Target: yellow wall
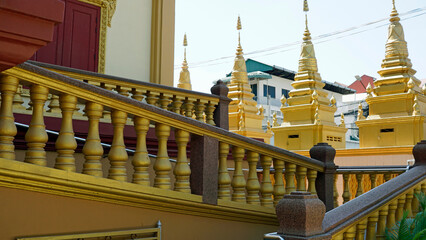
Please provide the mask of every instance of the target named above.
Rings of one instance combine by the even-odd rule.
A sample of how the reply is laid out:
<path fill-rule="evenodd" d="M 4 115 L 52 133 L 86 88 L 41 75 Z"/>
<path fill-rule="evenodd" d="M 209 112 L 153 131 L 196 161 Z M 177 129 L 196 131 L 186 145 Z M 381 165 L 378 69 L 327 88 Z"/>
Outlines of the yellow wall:
<path fill-rule="evenodd" d="M 151 31 L 151 15 L 152 5 L 151 0 L 126 0 L 124 1 L 117 1 L 116 11 L 112 19 L 111 28 L 108 28 L 107 32 L 106 55 L 106 62 L 105 73 L 111 75 L 134 79 L 146 82 L 149 82 L 150 77 Z"/>

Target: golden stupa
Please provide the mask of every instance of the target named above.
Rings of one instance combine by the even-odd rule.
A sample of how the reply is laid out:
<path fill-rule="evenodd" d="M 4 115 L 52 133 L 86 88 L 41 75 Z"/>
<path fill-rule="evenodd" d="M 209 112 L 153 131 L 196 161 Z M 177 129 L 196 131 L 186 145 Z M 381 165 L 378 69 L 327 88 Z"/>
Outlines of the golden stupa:
<path fill-rule="evenodd" d="M 395 1 L 393 1 L 393 7 L 390 17 L 390 23 L 388 31 L 388 38 L 386 44 L 385 58 L 381 65 L 382 69 L 378 71 L 380 77 L 374 83 L 374 89 L 369 89 L 366 101 L 369 105 L 369 116 L 365 119 L 359 119 L 356 123 L 359 128 L 360 142 L 360 147 L 408 146 L 414 145 L 426 136 L 426 124 L 425 120 L 426 110 L 426 97 L 420 85 L 422 83 L 413 75 L 417 72 L 412 68 L 411 60 L 408 57 L 407 43 L 404 38 L 404 33 L 403 28 L 399 21 L 399 15 L 395 7 Z"/>
<path fill-rule="evenodd" d="M 262 127 L 262 121 L 264 117 L 262 107 L 257 108 L 257 102 L 253 99 L 254 95 L 251 90 L 248 80 L 246 65 L 240 41 L 240 32 L 238 32 L 238 44 L 233 70 L 231 74 L 231 79 L 228 85 L 229 90 L 228 97 L 232 99 L 229 105 L 229 130 L 236 133 L 249 137 L 259 139 L 263 139 L 264 142 L 269 143 L 273 133 L 265 133 Z M 240 17 L 238 17 L 237 28 L 238 31 L 242 29 Z"/>
<path fill-rule="evenodd" d="M 182 64 L 182 69 L 180 73 L 179 82 L 177 86 L 179 88 L 190 90 L 192 90 L 192 87 L 190 79 L 190 74 L 188 70 L 188 64 L 186 58 L 186 48 L 188 44 L 187 43 L 187 37 L 185 32 L 183 43 L 184 49 L 184 60 Z"/>
<path fill-rule="evenodd" d="M 282 95 L 281 102 L 281 110 L 283 114 L 283 123 L 279 126 L 271 128 L 275 135 L 274 140 L 275 146 L 290 150 L 305 150 L 309 149 L 319 142 L 326 142 L 336 148 L 345 148 L 345 134 L 347 130 L 344 126 L 338 126 L 334 121 L 334 114 L 336 110 L 336 101 L 334 97 L 327 99 L 327 94 L 322 88 L 326 85 L 321 81 L 321 77 L 318 72 L 317 61 L 308 26 L 307 16 L 308 8 L 307 0 L 304 1 L 305 21 L 305 28 L 299 63 L 298 71 L 292 84 L 293 89 L 290 91 L 288 100 Z"/>

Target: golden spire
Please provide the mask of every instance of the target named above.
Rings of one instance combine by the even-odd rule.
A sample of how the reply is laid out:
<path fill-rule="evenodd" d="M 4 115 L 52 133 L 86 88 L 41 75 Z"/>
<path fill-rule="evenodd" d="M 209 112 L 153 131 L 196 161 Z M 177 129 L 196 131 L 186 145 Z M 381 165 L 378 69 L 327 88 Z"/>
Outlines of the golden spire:
<path fill-rule="evenodd" d="M 339 126 L 341 127 L 345 127 L 345 120 L 344 115 L 342 112 L 341 115 L 340 122 L 341 122 Z"/>
<path fill-rule="evenodd" d="M 382 69 L 378 71 L 378 72 L 381 77 L 375 81 L 375 94 L 378 96 L 397 93 L 403 93 L 408 91 L 408 83 L 411 79 L 415 85 L 413 89 L 414 92 L 420 92 L 420 81 L 413 75 L 417 72 L 412 67 L 411 61 L 408 57 L 408 52 L 407 43 L 405 40 L 404 31 L 400 21 L 399 15 L 396 9 L 394 0 L 391 1 L 393 5 L 389 20 L 390 22 L 388 30 L 388 38 L 386 44 L 385 59 L 383 60 L 381 65 Z"/>
<path fill-rule="evenodd" d="M 186 48 L 188 44 L 187 41 L 187 37 L 185 32 L 183 43 L 184 49 L 184 59 L 182 65 L 182 69 L 180 73 L 179 83 L 178 84 L 178 88 L 186 89 L 188 90 L 192 90 L 192 86 L 190 80 L 190 74 L 188 70 L 188 64 L 186 58 Z"/>

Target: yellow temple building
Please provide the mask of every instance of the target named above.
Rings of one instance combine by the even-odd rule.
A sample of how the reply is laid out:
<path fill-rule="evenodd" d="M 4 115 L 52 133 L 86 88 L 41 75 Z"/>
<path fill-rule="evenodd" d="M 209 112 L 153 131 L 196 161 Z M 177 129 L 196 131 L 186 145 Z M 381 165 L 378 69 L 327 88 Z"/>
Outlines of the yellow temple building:
<path fill-rule="evenodd" d="M 344 126 L 337 126 L 334 121 L 334 114 L 336 110 L 336 102 L 334 97 L 327 99 L 327 94 L 323 89 L 325 83 L 321 82 L 321 77 L 318 72 L 317 61 L 315 55 L 314 47 L 311 41 L 311 35 L 308 28 L 307 15 L 308 5 L 306 0 L 304 2 L 304 8 L 306 20 L 306 25 L 299 62 L 299 67 L 292 86 L 294 89 L 290 91 L 288 100 L 282 95 L 281 101 L 282 103 L 281 110 L 283 114 L 283 122 L 281 126 L 273 127 L 274 137 L 274 145 L 289 150 L 307 150 L 319 142 L 326 142 L 335 148 L 345 148 L 345 134 L 347 130 Z"/>
<path fill-rule="evenodd" d="M 264 117 L 263 112 L 263 107 L 257 107 L 257 102 L 253 99 L 254 95 L 249 84 L 247 73 L 246 63 L 243 54 L 243 50 L 240 41 L 240 32 L 239 32 L 238 41 L 238 45 L 234 62 L 233 70 L 231 74 L 231 79 L 228 85 L 229 90 L 228 97 L 232 100 L 229 105 L 229 131 L 237 133 L 241 135 L 257 139 L 261 139 L 268 144 L 272 135 L 270 132 L 264 132 L 262 128 L 262 121 Z M 238 17 L 237 30 L 240 31 L 242 28 L 240 17 Z"/>
<path fill-rule="evenodd" d="M 388 38 L 386 44 L 385 58 L 381 65 L 382 69 L 378 71 L 380 77 L 374 83 L 375 88 L 367 87 L 367 91 L 368 95 L 366 101 L 369 105 L 369 115 L 366 119 L 359 117 L 356 123 L 359 128 L 360 148 L 376 147 L 397 146 L 410 146 L 414 145 L 426 136 L 426 103 L 425 88 L 420 86 L 421 82 L 413 75 L 417 72 L 412 68 L 412 64 L 408 56 L 407 42 L 405 41 L 403 28 L 400 23 L 400 19 L 393 1 L 393 7 L 390 17 L 390 23 L 388 31 Z"/>

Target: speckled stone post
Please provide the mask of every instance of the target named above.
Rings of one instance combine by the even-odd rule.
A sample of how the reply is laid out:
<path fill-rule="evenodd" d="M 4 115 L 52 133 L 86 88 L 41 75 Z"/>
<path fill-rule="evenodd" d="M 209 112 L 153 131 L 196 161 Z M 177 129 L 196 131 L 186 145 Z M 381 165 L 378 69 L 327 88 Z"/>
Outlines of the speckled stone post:
<path fill-rule="evenodd" d="M 331 236 L 324 235 L 322 224 L 325 214 L 325 205 L 318 197 L 307 192 L 293 192 L 289 195 L 285 195 L 283 199 L 279 201 L 276 207 L 276 212 L 280 226 L 277 232 L 277 234 L 287 240 L 304 239 L 318 240 L 331 239 Z"/>
<path fill-rule="evenodd" d="M 316 187 L 318 198 L 324 203 L 326 207 L 326 211 L 331 211 L 334 207 L 334 200 L 333 196 L 334 186 L 334 175 L 337 167 L 334 163 L 334 160 L 336 153 L 335 149 L 331 146 L 326 143 L 319 143 L 311 148 L 310 153 L 311 158 L 321 161 L 325 164 L 324 172 L 318 172 L 318 173 L 315 185 Z"/>
<path fill-rule="evenodd" d="M 422 140 L 422 141 L 417 143 L 414 147 L 412 152 L 415 159 L 415 165 L 413 166 L 426 165 L 426 140 Z"/>
<path fill-rule="evenodd" d="M 220 80 L 218 80 L 216 84 L 211 88 L 211 93 L 219 96 L 219 102 L 214 112 L 214 121 L 217 127 L 220 127 L 224 129 L 229 130 L 229 123 L 228 114 L 229 116 L 228 110 L 229 104 L 232 100 L 227 97 L 229 90 L 227 86 Z"/>

